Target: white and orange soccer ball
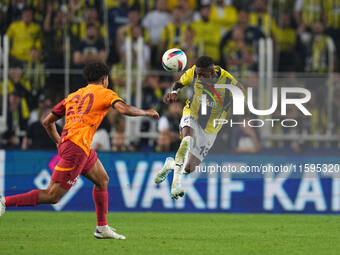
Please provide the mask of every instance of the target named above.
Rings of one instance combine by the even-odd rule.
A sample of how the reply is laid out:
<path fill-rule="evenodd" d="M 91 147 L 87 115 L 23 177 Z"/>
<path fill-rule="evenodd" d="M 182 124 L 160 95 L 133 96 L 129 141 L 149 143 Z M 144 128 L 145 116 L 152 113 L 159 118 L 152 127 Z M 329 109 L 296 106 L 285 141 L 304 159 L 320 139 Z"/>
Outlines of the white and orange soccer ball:
<path fill-rule="evenodd" d="M 179 72 L 184 70 L 186 66 L 187 62 L 187 58 L 185 53 L 180 49 L 174 48 L 168 50 L 163 54 L 162 61 L 162 65 L 165 70 L 169 72 Z"/>

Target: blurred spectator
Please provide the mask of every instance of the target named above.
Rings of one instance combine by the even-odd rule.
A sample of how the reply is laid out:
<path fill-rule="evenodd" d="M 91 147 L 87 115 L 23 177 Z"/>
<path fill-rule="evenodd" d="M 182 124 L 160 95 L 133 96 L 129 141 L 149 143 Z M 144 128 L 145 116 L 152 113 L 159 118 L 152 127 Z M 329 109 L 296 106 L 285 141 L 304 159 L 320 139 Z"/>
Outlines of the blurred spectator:
<path fill-rule="evenodd" d="M 66 28 L 66 16 L 64 12 L 60 9 L 53 11 L 53 7 L 50 2 L 47 6 L 47 13 L 45 17 L 43 29 L 44 31 L 44 60 L 46 69 L 63 69 L 65 64 L 64 55 L 65 51 L 64 42 L 64 28 Z M 52 73 L 47 73 L 46 76 L 45 89 L 44 91 L 48 97 L 54 96 L 59 97 L 64 96 L 64 74 Z"/>
<path fill-rule="evenodd" d="M 94 61 L 98 61 L 105 62 L 106 56 L 105 46 L 103 42 L 99 37 L 98 32 L 98 28 L 94 25 L 88 25 L 86 29 L 86 36 L 85 40 L 81 41 L 75 51 L 73 57 L 74 64 L 79 65 L 77 66 L 82 66 L 89 62 Z"/>
<path fill-rule="evenodd" d="M 300 36 L 305 49 L 305 71 L 323 73 L 328 71 L 329 67 L 329 50 L 330 50 L 335 48 L 333 40 L 328 36 L 324 32 L 324 28 L 322 22 L 316 22 L 313 27 L 313 31 L 311 35 L 306 36 L 306 34 Z"/>
<path fill-rule="evenodd" d="M 183 13 L 180 7 L 178 6 L 172 10 L 172 22 L 168 24 L 162 29 L 161 36 L 161 41 L 163 46 L 162 50 L 165 51 L 168 49 L 173 48 L 181 48 L 181 45 L 185 44 L 184 43 L 185 37 L 185 33 L 188 28 L 189 27 L 185 24 L 181 22 Z"/>
<path fill-rule="evenodd" d="M 50 1 L 42 0 L 34 0 L 33 2 L 32 0 L 30 6 L 33 10 L 33 19 L 40 27 L 42 26 L 44 21 L 45 13 L 46 8 Z M 28 2 L 30 1 L 25 1 Z"/>
<path fill-rule="evenodd" d="M 239 13 L 239 20 L 236 26 L 235 27 L 243 30 L 244 38 L 245 43 L 251 52 L 252 52 L 254 60 L 258 59 L 257 58 L 258 41 L 262 38 L 266 37 L 265 36 L 261 30 L 256 27 L 249 25 L 248 14 L 248 12 L 241 10 Z M 220 55 L 221 57 L 225 55 L 225 48 L 228 42 L 228 41 L 232 39 L 233 30 L 234 28 L 233 29 L 224 35 L 220 43 Z M 221 64 L 224 65 L 224 60 L 222 59 Z"/>
<path fill-rule="evenodd" d="M 193 15 L 194 13 L 193 11 L 195 8 L 196 7 L 193 3 L 192 5 L 189 3 L 193 2 L 196 3 L 193 1 L 183 0 L 179 0 L 178 3 L 178 5 L 182 11 L 182 18 L 181 16 L 182 23 L 189 25 L 190 25 L 193 19 Z M 191 7 L 194 5 L 195 7 Z"/>
<path fill-rule="evenodd" d="M 237 27 L 233 29 L 232 35 L 232 39 L 228 41 L 227 45 L 225 47 L 224 51 L 225 67 L 232 72 L 237 72 L 242 78 L 246 78 L 247 71 L 254 62 L 254 60 L 251 52 L 244 40 L 244 31 L 240 28 Z"/>
<path fill-rule="evenodd" d="M 33 55 L 39 53 L 41 46 L 41 31 L 38 25 L 32 22 L 33 14 L 32 10 L 28 8 L 24 8 L 22 12 L 22 19 L 19 21 L 12 22 L 9 27 L 7 31 L 8 36 L 11 41 L 11 45 L 10 54 L 15 58 L 21 61 L 27 61 L 32 58 L 31 54 Z"/>
<path fill-rule="evenodd" d="M 128 4 L 128 0 L 119 0 L 119 6 L 109 9 L 108 14 L 109 35 L 110 40 L 111 44 L 111 49 L 114 49 L 115 47 L 114 45 L 117 39 L 116 38 L 116 34 L 119 27 L 128 23 L 129 22 L 128 15 L 129 8 Z"/>
<path fill-rule="evenodd" d="M 158 130 L 159 132 L 163 132 L 167 131 L 170 138 L 172 148 L 177 148 L 180 142 L 179 127 L 180 121 L 182 114 L 183 105 L 179 102 L 175 102 L 171 104 L 170 104 L 168 109 L 168 113 L 160 118 L 158 122 Z"/>
<path fill-rule="evenodd" d="M 12 130 L 16 132 L 18 131 L 22 131 L 26 130 L 27 126 L 27 122 L 29 115 L 29 110 L 27 106 L 21 99 L 18 93 L 16 91 L 10 94 L 9 93 L 8 102 L 7 123 L 7 128 L 8 130 Z"/>
<path fill-rule="evenodd" d="M 8 94 L 14 93 L 15 92 L 21 98 L 21 102 L 24 108 L 31 109 L 31 111 L 34 107 L 35 103 L 35 99 L 32 94 L 31 91 L 31 85 L 27 79 L 23 76 L 23 72 L 22 65 L 18 62 L 16 61 L 11 63 L 11 67 L 9 71 L 8 78 L 8 89 L 7 87 Z M 3 95 L 3 83 L 1 80 L 0 85 L 0 95 Z"/>
<path fill-rule="evenodd" d="M 30 149 L 35 150 L 56 150 L 56 145 L 53 141 L 48 135 L 45 129 L 42 124 L 42 122 L 45 118 L 51 111 L 51 108 L 46 108 L 42 110 L 41 110 L 39 118 L 39 120 L 34 122 L 30 125 L 28 126 L 26 135 L 23 139 L 21 148 L 24 150 Z M 56 123 L 56 127 L 59 134 L 61 134 L 62 128 L 57 124 Z"/>
<path fill-rule="evenodd" d="M 126 56 L 122 51 L 121 53 L 120 62 L 116 63 L 112 66 L 111 75 L 112 82 L 113 86 L 113 90 L 121 97 L 126 100 Z M 132 72 L 136 71 L 135 67 L 133 67 Z M 133 86 L 134 84 L 134 79 L 132 82 Z"/>
<path fill-rule="evenodd" d="M 142 108 L 145 109 L 150 108 L 157 109 L 159 105 L 159 103 L 162 99 L 163 95 L 163 93 L 159 85 L 160 81 L 160 77 L 157 75 L 152 75 L 152 74 L 147 76 L 146 80 L 143 84 L 142 94 L 143 94 L 142 104 Z"/>
<path fill-rule="evenodd" d="M 32 49 L 31 52 L 31 57 L 29 61 L 24 65 L 25 74 L 24 75 L 25 79 L 30 83 L 31 88 L 30 92 L 33 97 L 29 102 L 30 109 L 37 107 L 37 101 L 38 97 L 42 94 L 45 86 L 45 69 L 44 65 L 40 60 L 40 53 L 41 52 L 36 49 Z"/>
<path fill-rule="evenodd" d="M 6 130 L 2 135 L 2 140 L 1 149 L 8 150 L 16 150 L 20 149 L 19 142 L 19 138 L 16 136 L 14 131 L 12 130 Z"/>
<path fill-rule="evenodd" d="M 210 17 L 210 21 L 216 25 L 216 29 L 218 28 L 222 31 L 229 31 L 232 26 L 237 23 L 238 19 L 238 15 L 237 11 L 235 7 L 231 5 L 231 0 L 226 1 L 224 0 L 216 0 L 214 4 L 211 7 Z"/>
<path fill-rule="evenodd" d="M 289 13 L 285 13 L 280 16 L 280 22 L 278 22 L 279 25 L 273 29 L 273 34 L 279 55 L 278 54 L 279 62 L 279 71 L 284 72 L 290 71 L 294 71 L 297 65 L 298 60 L 296 55 L 297 45 L 297 37 L 296 32 L 293 28 L 291 24 L 291 17 Z"/>
<path fill-rule="evenodd" d="M 322 4 L 323 0 L 295 0 L 295 4 L 294 8 L 295 16 L 296 21 L 299 27 L 299 31 L 301 32 L 305 30 L 307 28 L 309 29 L 313 27 L 313 23 L 316 22 L 322 21 L 322 8 L 323 8 Z"/>
<path fill-rule="evenodd" d="M 111 77 L 113 82 L 113 89 L 119 95 L 123 98 L 126 98 L 126 55 L 126 50 L 127 52 L 125 41 L 123 41 L 120 49 L 119 50 L 120 58 L 120 62 L 116 63 L 112 67 Z M 143 38 L 143 29 L 139 24 L 128 29 L 131 34 L 127 35 L 130 36 L 132 45 L 132 89 L 132 93 L 135 93 L 135 86 L 137 70 L 138 46 L 138 38 Z M 142 72 L 146 72 L 150 66 L 150 62 L 151 54 L 149 46 L 143 40 L 143 44 L 142 61 L 143 59 L 142 68 L 145 70 Z"/>
<path fill-rule="evenodd" d="M 202 47 L 203 51 L 198 54 L 200 55 L 207 55 L 213 58 L 217 63 L 220 59 L 219 52 L 219 43 L 221 38 L 221 34 L 219 29 L 217 29 L 215 24 L 210 21 L 210 5 L 203 5 L 200 10 L 198 19 L 192 23 L 191 26 L 194 31 L 195 37 L 195 41 L 198 45 L 201 50 Z"/>
<path fill-rule="evenodd" d="M 233 128 L 232 131 L 233 134 L 231 140 L 232 138 L 232 147 L 234 148 L 234 152 L 242 154 L 242 153 L 253 154 L 257 153 L 261 148 L 261 146 L 257 135 L 254 129 L 251 127 L 247 125 L 246 126 L 238 125 Z"/>
<path fill-rule="evenodd" d="M 313 134 L 325 134 L 327 126 L 327 124 L 326 105 L 319 102 L 323 102 L 324 95 L 323 97 L 322 94 L 324 93 L 319 93 L 316 91 L 312 91 L 310 100 L 308 103 L 307 108 L 311 113 L 312 115 L 304 120 L 304 125 L 307 129 L 308 133 Z M 320 84 L 320 86 L 324 86 L 324 84 Z M 287 116 L 287 118 L 290 117 L 291 116 Z"/>
<path fill-rule="evenodd" d="M 8 0 L 8 2 L 2 3 L 0 0 L 0 6 L 2 6 L 2 12 L 0 12 L 2 14 L 0 17 L 0 25 L 1 23 L 0 30 L 1 34 L 2 34 L 7 30 L 5 30 L 10 24 L 11 23 L 20 19 L 22 12 L 22 11 L 25 7 L 25 0 Z"/>
<path fill-rule="evenodd" d="M 145 29 L 141 27 L 141 25 L 140 14 L 137 8 L 130 8 L 128 14 L 129 21 L 128 24 L 122 26 L 118 29 L 117 34 L 117 47 L 118 51 L 119 51 L 125 42 L 126 37 L 127 38 L 131 38 L 132 32 L 132 28 L 136 27 L 137 26 L 142 28 L 142 35 L 145 43 L 149 43 L 149 32 Z"/>
<path fill-rule="evenodd" d="M 138 47 L 137 42 L 138 44 L 138 38 L 143 38 L 143 28 L 140 26 L 135 26 L 131 29 L 132 57 L 133 60 L 137 60 L 138 51 Z M 151 54 L 149 46 L 144 42 L 142 48 L 142 57 L 143 61 L 142 66 L 145 70 L 149 68 L 150 64 L 150 60 Z M 126 57 L 126 45 L 124 44 L 120 50 L 121 54 L 123 54 L 125 59 Z M 133 65 L 137 65 L 137 61 L 133 61 Z"/>
<path fill-rule="evenodd" d="M 82 21 L 83 23 L 83 14 L 86 7 L 86 2 L 88 1 L 78 0 L 70 0 L 69 3 L 68 17 L 68 21 L 72 24 L 80 24 Z"/>
<path fill-rule="evenodd" d="M 72 37 L 75 42 L 85 39 L 87 27 L 90 25 L 96 26 L 98 31 L 99 31 L 99 35 L 98 36 L 102 38 L 106 38 L 107 34 L 105 25 L 102 25 L 98 18 L 98 13 L 96 9 L 94 8 L 88 8 L 84 10 L 84 20 L 81 21 L 76 23 L 72 24 L 71 29 Z"/>
<path fill-rule="evenodd" d="M 148 13 L 144 18 L 142 22 L 143 27 L 147 29 L 150 33 L 150 40 L 152 56 L 151 57 L 151 65 L 154 67 L 158 68 L 160 63 L 159 51 L 158 44 L 160 43 L 162 30 L 165 26 L 171 22 L 171 18 L 169 14 L 167 12 L 166 0 L 157 0 L 156 7 L 156 9 Z"/>
<path fill-rule="evenodd" d="M 325 20 L 325 26 L 327 29 L 338 30 L 340 29 L 340 3 L 336 1 L 330 0 L 323 0 L 323 8 Z"/>
<path fill-rule="evenodd" d="M 87 63 L 96 61 L 105 62 L 107 55 L 105 50 L 105 46 L 103 40 L 99 36 L 99 32 L 97 26 L 93 25 L 88 25 L 86 31 L 86 35 L 85 39 L 80 42 L 76 48 L 73 54 L 73 62 L 74 66 L 78 69 L 82 69 Z M 78 89 L 86 84 L 84 77 L 80 74 L 75 74 L 71 76 L 70 91 L 74 91 Z"/>
<path fill-rule="evenodd" d="M 250 25 L 254 26 L 260 29 L 267 37 L 271 35 L 272 28 L 276 26 L 275 20 L 269 15 L 265 1 L 266 0 L 255 0 L 254 3 L 254 7 L 255 11 L 250 13 L 249 16 L 249 21 Z"/>
<path fill-rule="evenodd" d="M 167 0 L 167 9 L 171 11 L 172 10 L 179 5 L 181 5 L 181 0 Z M 190 9 L 193 10 L 197 8 L 198 1 L 196 0 L 185 0 L 185 1 Z"/>
<path fill-rule="evenodd" d="M 38 101 L 38 107 L 32 111 L 31 110 L 30 115 L 28 121 L 28 126 L 37 121 L 39 121 L 39 118 L 41 114 L 41 111 L 48 108 L 52 108 L 53 105 L 51 100 L 50 99 L 45 97 L 45 95 L 41 94 L 43 95 L 40 95 L 37 101 Z M 56 122 L 58 123 L 62 120 L 60 118 L 60 120 Z"/>
<path fill-rule="evenodd" d="M 125 144 L 125 136 L 123 132 L 115 132 L 115 133 L 112 140 L 113 145 L 112 147 L 112 151 L 117 152 L 124 152 L 128 150 L 127 146 Z"/>
<path fill-rule="evenodd" d="M 168 131 L 164 131 L 160 132 L 158 137 L 157 140 L 157 146 L 156 144 L 155 152 L 167 152 L 176 151 L 174 150 L 178 148 L 171 148 L 171 139 Z"/>
<path fill-rule="evenodd" d="M 91 149 L 93 149 L 96 151 L 109 151 L 111 150 L 110 139 L 109 133 L 105 127 L 105 122 L 102 122 L 101 124 L 94 135 L 93 138 L 91 146 Z"/>
<path fill-rule="evenodd" d="M 326 27 L 325 32 L 331 36 L 335 44 L 336 49 L 339 49 L 340 49 L 340 3 L 339 1 L 327 0 L 322 1 L 324 5 L 325 29 Z M 337 57 L 337 63 L 340 58 L 340 51 L 338 50 L 336 51 Z M 336 71 L 339 72 L 340 65 L 337 65 L 337 67 Z"/>
<path fill-rule="evenodd" d="M 197 44 L 194 40 L 195 36 L 195 35 L 194 31 L 190 28 L 189 28 L 185 31 L 185 35 L 184 42 L 182 45 L 181 49 L 186 53 L 187 59 L 187 66 L 191 67 L 193 65 L 196 63 L 196 60 L 199 54 L 199 48 Z"/>
<path fill-rule="evenodd" d="M 51 68 L 63 68 L 64 62 L 64 46 L 63 42 L 64 38 L 64 30 L 66 23 L 66 17 L 62 10 L 53 11 L 53 6 L 50 2 L 47 6 L 47 13 L 45 17 L 43 28 L 44 34 L 44 40 L 45 44 L 44 51 L 44 56 L 46 67 Z"/>
<path fill-rule="evenodd" d="M 153 10 L 155 6 L 155 0 L 129 0 L 129 4 L 140 11 L 141 18 L 142 17 L 143 17 L 149 12 Z"/>

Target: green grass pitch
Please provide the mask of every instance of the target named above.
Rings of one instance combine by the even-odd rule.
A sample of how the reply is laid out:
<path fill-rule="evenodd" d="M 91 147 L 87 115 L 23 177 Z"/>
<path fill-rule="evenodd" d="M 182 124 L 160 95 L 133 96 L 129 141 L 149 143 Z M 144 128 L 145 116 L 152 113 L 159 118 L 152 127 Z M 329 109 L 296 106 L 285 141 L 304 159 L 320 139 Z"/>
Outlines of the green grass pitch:
<path fill-rule="evenodd" d="M 116 228 L 118 233 L 126 234 L 127 240 L 98 240 L 93 237 L 95 225 L 95 213 L 69 212 L 9 212 L 0 218 L 0 255 L 39 254 L 49 255 L 58 254 L 68 254 L 77 255 L 96 254 L 100 255 L 109 254 L 121 255 L 128 254 L 158 254 L 207 254 L 211 255 L 220 254 L 290 254 L 340 254 L 340 216 L 293 215 L 243 214 L 205 214 L 149 213 L 109 213 L 108 218 L 109 224 Z"/>

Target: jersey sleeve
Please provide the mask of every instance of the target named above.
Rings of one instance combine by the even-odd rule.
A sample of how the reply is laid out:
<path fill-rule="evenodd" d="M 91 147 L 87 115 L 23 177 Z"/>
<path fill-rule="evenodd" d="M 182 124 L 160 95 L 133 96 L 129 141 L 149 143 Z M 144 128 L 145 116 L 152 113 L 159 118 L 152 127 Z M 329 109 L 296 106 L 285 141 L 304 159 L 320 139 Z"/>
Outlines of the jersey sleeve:
<path fill-rule="evenodd" d="M 191 84 L 192 83 L 194 79 L 194 75 L 196 66 L 195 65 L 189 69 L 180 77 L 180 81 L 183 86 L 187 86 Z"/>
<path fill-rule="evenodd" d="M 238 82 L 230 73 L 222 69 L 222 72 L 224 72 L 224 77 L 226 77 L 227 81 L 228 83 L 229 81 L 232 85 L 236 85 Z"/>
<path fill-rule="evenodd" d="M 111 90 L 109 90 L 109 94 L 107 98 L 107 103 L 108 105 L 113 107 L 115 103 L 120 102 L 118 101 L 125 102 L 121 97 L 119 97 L 117 93 Z"/>
<path fill-rule="evenodd" d="M 65 104 L 65 99 L 63 100 L 53 107 L 52 112 L 55 115 L 60 118 L 63 118 L 61 117 L 65 116 L 65 110 L 66 110 L 65 106 L 64 102 Z"/>

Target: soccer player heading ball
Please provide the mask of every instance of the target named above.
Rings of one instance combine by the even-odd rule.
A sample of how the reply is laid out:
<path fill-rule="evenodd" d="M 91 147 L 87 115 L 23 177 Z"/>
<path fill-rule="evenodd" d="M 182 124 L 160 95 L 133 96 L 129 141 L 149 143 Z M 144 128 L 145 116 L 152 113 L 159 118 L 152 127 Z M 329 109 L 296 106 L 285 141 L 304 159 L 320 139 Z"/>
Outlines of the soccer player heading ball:
<path fill-rule="evenodd" d="M 57 145 L 58 149 L 58 153 L 61 159 L 56 166 L 51 178 L 50 184 L 46 190 L 33 190 L 27 193 L 6 197 L 4 198 L 0 196 L 0 216 L 4 213 L 6 207 L 17 206 L 35 206 L 38 204 L 54 204 L 58 202 L 76 182 L 80 175 L 83 175 L 94 183 L 93 193 L 93 197 L 96 209 L 97 221 L 97 225 L 94 236 L 99 239 L 109 238 L 120 239 L 125 239 L 125 236 L 116 233 L 114 229 L 108 226 L 106 216 L 108 209 L 108 194 L 107 189 L 109 178 L 95 151 L 90 148 L 94 134 L 105 116 L 110 109 L 112 107 L 122 114 L 132 116 L 149 116 L 158 119 L 159 115 L 154 109 L 144 110 L 126 104 L 114 91 L 107 89 L 109 81 L 109 69 L 104 63 L 91 63 L 86 66 L 84 70 L 84 75 L 88 83 L 88 85 L 71 94 L 55 106 L 52 112 L 47 116 L 43 122 L 44 127 L 51 138 Z M 65 116 L 65 125 L 60 137 L 56 129 L 55 122 Z"/>
<path fill-rule="evenodd" d="M 164 181 L 169 173 L 174 169 L 174 175 L 171 190 L 171 197 L 174 199 L 184 196 L 185 192 L 181 185 L 182 174 L 188 174 L 194 171 L 196 166 L 198 166 L 203 160 L 212 146 L 222 125 L 214 125 L 214 119 L 225 119 L 229 118 L 232 99 L 228 89 L 222 89 L 214 88 L 214 84 L 231 84 L 236 86 L 243 90 L 243 86 L 230 74 L 219 66 L 215 65 L 213 59 L 207 56 L 198 57 L 196 64 L 186 71 L 180 78 L 180 80 L 175 82 L 172 87 L 172 91 L 164 96 L 163 101 L 168 104 L 177 100 L 177 95 L 181 88 L 192 85 L 194 92 L 192 98 L 188 100 L 183 110 L 182 118 L 180 122 L 180 133 L 183 138 L 174 159 L 170 157 L 166 159 L 163 167 L 156 175 L 154 181 L 158 184 Z M 207 111 L 203 115 L 201 111 L 202 98 L 206 98 Z"/>

